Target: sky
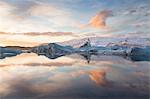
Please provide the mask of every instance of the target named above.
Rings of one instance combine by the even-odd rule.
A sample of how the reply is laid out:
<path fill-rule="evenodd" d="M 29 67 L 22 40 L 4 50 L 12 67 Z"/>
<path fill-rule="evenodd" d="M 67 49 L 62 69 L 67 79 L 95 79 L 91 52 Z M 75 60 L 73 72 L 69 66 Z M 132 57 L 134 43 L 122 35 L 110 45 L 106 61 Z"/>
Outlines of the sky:
<path fill-rule="evenodd" d="M 79 37 L 86 35 L 90 35 L 109 36 L 116 34 L 139 33 L 148 34 L 150 31 L 148 28 L 150 27 L 150 8 L 149 3 L 150 5 L 150 0 L 0 0 L 0 32 L 1 38 L 8 38 L 3 40 L 4 43 L 13 41 L 7 41 L 11 38 L 17 36 L 22 37 L 26 40 L 30 39 L 32 42 L 36 35 L 39 37 L 34 41 L 38 40 L 43 41 L 52 37 L 47 37 L 44 33 L 50 32 L 55 33 L 58 37 L 54 36 L 52 41 L 61 41 L 73 39 Z M 31 33 L 30 37 L 24 34 Z M 66 37 L 65 33 L 70 33 Z M 38 35 L 42 33 L 45 35 Z"/>

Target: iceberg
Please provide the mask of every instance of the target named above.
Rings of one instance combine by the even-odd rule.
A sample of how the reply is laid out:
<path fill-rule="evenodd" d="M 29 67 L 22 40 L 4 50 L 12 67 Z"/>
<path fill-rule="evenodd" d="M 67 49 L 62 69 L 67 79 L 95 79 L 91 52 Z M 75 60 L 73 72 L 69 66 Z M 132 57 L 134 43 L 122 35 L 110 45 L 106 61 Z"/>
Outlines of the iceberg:
<path fill-rule="evenodd" d="M 0 59 L 2 59 L 6 57 L 10 57 L 15 56 L 22 53 L 22 51 L 17 49 L 17 50 L 9 48 L 1 47 L 0 48 Z"/>

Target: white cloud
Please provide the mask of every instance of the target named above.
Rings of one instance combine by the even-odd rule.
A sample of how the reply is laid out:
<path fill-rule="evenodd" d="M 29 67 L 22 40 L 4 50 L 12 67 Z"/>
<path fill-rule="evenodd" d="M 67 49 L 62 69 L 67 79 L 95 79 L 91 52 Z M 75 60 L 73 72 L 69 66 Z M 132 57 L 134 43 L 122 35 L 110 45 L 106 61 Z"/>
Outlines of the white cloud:
<path fill-rule="evenodd" d="M 59 8 L 55 6 L 49 4 L 36 2 L 31 6 L 27 9 L 22 12 L 18 9 L 24 9 L 19 7 L 21 6 L 16 6 L 9 4 L 5 2 L 0 2 L 1 7 L 0 8 L 0 13 L 2 13 L 0 17 L 0 31 L 11 32 L 45 32 L 50 31 L 55 32 L 59 30 L 64 27 L 73 27 L 76 25 L 76 21 L 72 18 L 72 14 L 71 11 L 68 10 L 63 8 Z M 63 29 L 62 31 L 64 31 Z"/>

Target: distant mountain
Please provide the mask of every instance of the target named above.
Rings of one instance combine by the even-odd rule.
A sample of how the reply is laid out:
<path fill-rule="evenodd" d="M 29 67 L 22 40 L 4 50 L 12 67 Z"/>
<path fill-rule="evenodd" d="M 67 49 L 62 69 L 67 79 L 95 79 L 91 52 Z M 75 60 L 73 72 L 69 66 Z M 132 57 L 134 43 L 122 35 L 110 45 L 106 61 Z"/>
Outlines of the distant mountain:
<path fill-rule="evenodd" d="M 126 39 L 128 42 L 128 44 L 135 45 L 146 46 L 150 46 L 150 38 L 149 34 L 148 36 L 139 37 L 141 36 L 137 37 L 139 36 L 135 36 L 131 35 L 133 36 L 127 35 L 126 36 L 120 35 L 122 36 L 117 35 L 113 37 L 89 37 L 90 41 L 91 41 L 91 45 L 96 46 L 105 46 L 109 44 L 109 43 L 113 43 L 124 42 Z M 74 47 L 80 47 L 83 43 L 87 41 L 87 38 L 84 38 L 80 39 L 76 39 L 68 41 L 58 43 L 61 44 L 66 45 L 70 45 Z"/>

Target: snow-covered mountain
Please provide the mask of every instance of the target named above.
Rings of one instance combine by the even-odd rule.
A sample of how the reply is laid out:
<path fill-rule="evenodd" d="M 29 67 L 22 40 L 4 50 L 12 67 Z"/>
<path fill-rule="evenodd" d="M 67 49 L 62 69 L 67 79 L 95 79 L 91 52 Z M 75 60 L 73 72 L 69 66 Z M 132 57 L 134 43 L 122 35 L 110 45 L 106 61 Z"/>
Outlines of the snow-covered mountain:
<path fill-rule="evenodd" d="M 74 47 L 78 47 L 80 46 L 85 42 L 86 42 L 88 38 L 90 39 L 91 43 L 91 45 L 96 46 L 106 46 L 111 43 L 118 43 L 122 42 L 121 43 L 125 41 L 129 44 L 132 45 L 146 46 L 150 46 L 150 34 L 146 34 L 144 35 L 135 33 L 131 33 L 129 34 L 121 35 L 121 34 L 110 37 L 91 37 L 80 39 L 76 39 L 68 41 L 62 42 L 59 44 L 70 45 Z"/>

